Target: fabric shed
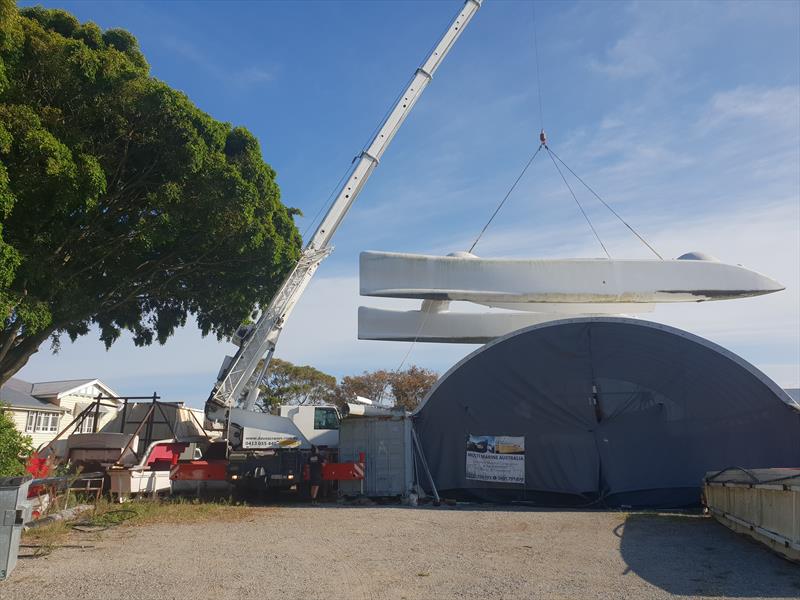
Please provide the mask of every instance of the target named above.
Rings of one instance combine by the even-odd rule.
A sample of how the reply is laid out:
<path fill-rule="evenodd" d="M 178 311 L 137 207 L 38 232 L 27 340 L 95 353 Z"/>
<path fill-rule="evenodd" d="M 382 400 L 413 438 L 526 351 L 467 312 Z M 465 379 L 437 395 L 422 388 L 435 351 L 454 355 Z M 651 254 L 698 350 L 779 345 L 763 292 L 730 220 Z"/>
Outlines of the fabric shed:
<path fill-rule="evenodd" d="M 663 325 L 629 318 L 591 317 L 556 321 L 520 330 L 486 345 L 462 360 L 440 379 L 412 418 L 437 488 L 442 496 L 507 502 L 520 501 L 546 505 L 591 506 L 677 507 L 698 504 L 704 473 L 733 466 L 747 468 L 800 467 L 800 405 L 768 377 L 736 355 L 700 337 Z"/>

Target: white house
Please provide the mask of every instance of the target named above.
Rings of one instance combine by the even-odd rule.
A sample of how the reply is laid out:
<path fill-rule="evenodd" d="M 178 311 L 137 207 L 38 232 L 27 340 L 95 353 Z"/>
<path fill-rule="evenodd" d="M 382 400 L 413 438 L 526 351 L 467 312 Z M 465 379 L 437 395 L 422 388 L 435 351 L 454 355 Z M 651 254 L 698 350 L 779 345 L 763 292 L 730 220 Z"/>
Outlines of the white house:
<path fill-rule="evenodd" d="M 81 379 L 31 383 L 16 378 L 12 378 L 0 388 L 0 401 L 11 416 L 18 430 L 32 438 L 34 448 L 38 448 L 52 439 L 101 394 L 104 398 L 100 407 L 98 429 L 114 417 L 120 404 L 117 393 L 98 379 Z M 81 426 L 80 432 L 91 432 L 94 425 L 94 411 L 90 412 Z"/>

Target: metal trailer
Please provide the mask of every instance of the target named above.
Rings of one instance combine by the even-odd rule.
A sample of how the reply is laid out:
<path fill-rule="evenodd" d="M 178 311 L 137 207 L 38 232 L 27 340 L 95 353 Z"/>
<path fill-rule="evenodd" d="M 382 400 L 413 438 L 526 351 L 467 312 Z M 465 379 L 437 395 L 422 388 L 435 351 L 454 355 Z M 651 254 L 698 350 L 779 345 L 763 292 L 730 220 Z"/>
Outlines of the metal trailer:
<path fill-rule="evenodd" d="M 339 490 L 344 495 L 362 494 L 373 497 L 407 496 L 414 486 L 414 464 L 412 450 L 412 424 L 410 418 L 402 411 L 374 416 L 349 416 L 342 419 L 339 432 L 339 460 L 343 462 L 357 462 L 360 452 L 365 455 L 364 480 L 340 481 Z"/>
<path fill-rule="evenodd" d="M 705 504 L 712 515 L 721 523 L 734 531 L 748 535 L 789 559 L 800 563 L 800 468 L 785 468 L 751 469 L 731 468 L 722 471 L 707 474 L 704 483 Z"/>

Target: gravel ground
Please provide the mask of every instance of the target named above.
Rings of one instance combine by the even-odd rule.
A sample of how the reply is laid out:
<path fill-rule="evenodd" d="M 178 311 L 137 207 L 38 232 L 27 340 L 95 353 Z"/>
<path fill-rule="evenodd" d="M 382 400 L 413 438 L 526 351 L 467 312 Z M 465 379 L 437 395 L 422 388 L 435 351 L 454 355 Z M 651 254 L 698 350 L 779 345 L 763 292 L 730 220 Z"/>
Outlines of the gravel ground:
<path fill-rule="evenodd" d="M 776 556 L 749 539 L 733 533 L 711 519 L 693 515 L 629 514 L 613 512 L 516 510 L 465 507 L 432 509 L 389 507 L 302 506 L 258 507 L 242 522 L 171 525 L 124 525 L 99 534 L 72 534 L 67 546 L 39 559 L 21 559 L 8 582 L 0 582 L 2 600 L 46 598 L 95 599 L 237 599 L 402 599 L 637 598 L 712 597 L 737 598 L 800 598 L 800 567 Z"/>

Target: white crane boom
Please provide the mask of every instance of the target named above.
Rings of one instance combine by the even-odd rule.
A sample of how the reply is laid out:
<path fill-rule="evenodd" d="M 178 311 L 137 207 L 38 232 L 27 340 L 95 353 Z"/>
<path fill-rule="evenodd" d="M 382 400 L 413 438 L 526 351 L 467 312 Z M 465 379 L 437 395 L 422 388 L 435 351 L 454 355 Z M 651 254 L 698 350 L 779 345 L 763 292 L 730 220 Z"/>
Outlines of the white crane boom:
<path fill-rule="evenodd" d="M 266 371 L 285 321 L 291 313 L 321 262 L 333 249 L 330 242 L 340 223 L 357 197 L 391 141 L 447 54 L 481 5 L 482 0 L 466 0 L 464 5 L 400 97 L 365 150 L 361 152 L 349 176 L 338 192 L 331 206 L 303 251 L 299 260 L 258 320 L 241 339 L 239 349 L 233 359 L 227 359 L 206 404 L 206 414 L 209 420 L 220 422 L 224 420 L 227 409 L 235 406 L 250 411 L 258 398 L 258 378 L 252 379 L 257 369 L 262 374 Z M 252 381 L 252 389 L 247 388 Z"/>

